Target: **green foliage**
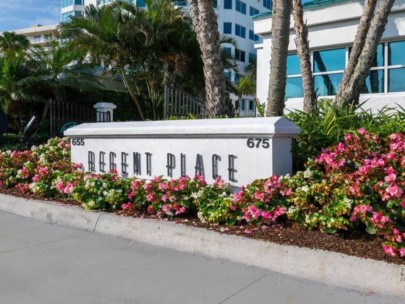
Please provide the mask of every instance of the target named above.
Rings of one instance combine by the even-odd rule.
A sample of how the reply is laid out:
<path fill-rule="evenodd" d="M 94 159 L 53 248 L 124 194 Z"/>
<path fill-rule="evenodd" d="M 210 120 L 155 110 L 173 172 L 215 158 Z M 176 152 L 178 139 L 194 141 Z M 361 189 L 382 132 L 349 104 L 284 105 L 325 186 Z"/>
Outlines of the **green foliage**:
<path fill-rule="evenodd" d="M 313 158 L 319 154 L 321 150 L 342 141 L 345 133 L 349 132 L 353 132 L 360 128 L 364 127 L 370 132 L 374 133 L 380 136 L 386 136 L 389 134 L 397 132 L 405 132 L 405 113 L 404 109 L 400 107 L 398 111 L 393 109 L 385 108 L 373 114 L 370 110 L 361 109 L 363 104 L 355 107 L 347 106 L 342 108 L 333 104 L 331 100 L 324 100 L 319 103 L 319 107 L 317 111 L 313 113 L 306 113 L 297 110 L 287 114 L 286 117 L 297 125 L 301 129 L 301 133 L 297 136 L 293 142 L 292 151 L 293 156 L 294 170 L 302 170 L 305 164 L 309 158 Z"/>

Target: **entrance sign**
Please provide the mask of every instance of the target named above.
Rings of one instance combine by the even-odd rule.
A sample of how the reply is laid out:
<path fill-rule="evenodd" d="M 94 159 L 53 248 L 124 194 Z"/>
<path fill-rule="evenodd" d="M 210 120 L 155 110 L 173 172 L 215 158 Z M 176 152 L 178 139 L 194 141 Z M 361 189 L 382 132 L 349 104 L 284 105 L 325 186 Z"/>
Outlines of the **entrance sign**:
<path fill-rule="evenodd" d="M 166 121 L 98 123 L 88 123 L 77 126 L 65 131 L 65 135 L 71 137 L 72 149 L 72 162 L 83 164 L 85 170 L 101 173 L 117 170 L 120 176 L 125 177 L 135 176 L 144 179 L 151 179 L 156 176 L 162 176 L 168 178 L 178 178 L 182 176 L 189 176 L 202 175 L 208 183 L 213 183 L 216 178 L 221 178 L 234 187 L 240 187 L 249 183 L 258 178 L 266 178 L 274 174 L 278 175 L 292 173 L 291 139 L 299 133 L 299 128 L 285 118 L 279 117 L 270 118 L 252 118 Z"/>

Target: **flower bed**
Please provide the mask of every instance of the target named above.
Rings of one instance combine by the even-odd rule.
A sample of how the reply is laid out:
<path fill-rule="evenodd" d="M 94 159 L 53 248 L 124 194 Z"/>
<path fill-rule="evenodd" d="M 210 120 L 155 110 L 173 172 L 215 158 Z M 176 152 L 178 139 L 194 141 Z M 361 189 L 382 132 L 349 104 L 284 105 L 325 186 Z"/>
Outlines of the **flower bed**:
<path fill-rule="evenodd" d="M 79 203 L 86 209 L 97 209 L 120 212 L 128 215 L 141 214 L 147 216 L 175 218 L 184 218 L 185 214 L 198 216 L 199 225 L 223 224 L 221 231 L 234 231 L 241 228 L 245 235 L 256 235 L 260 237 L 264 232 L 285 227 L 296 227 L 299 231 L 303 229 L 318 230 L 328 234 L 374 235 L 384 241 L 383 250 L 390 256 L 405 257 L 405 169 L 405 139 L 402 133 L 394 134 L 382 139 L 361 129 L 356 133 L 347 133 L 344 142 L 325 150 L 315 159 L 308 162 L 305 171 L 299 172 L 293 176 L 273 177 L 254 181 L 235 194 L 230 193 L 229 186 L 219 179 L 212 185 L 208 185 L 200 175 L 193 178 L 183 177 L 173 180 L 167 180 L 160 177 L 147 181 L 131 178 L 125 179 L 119 178 L 115 172 L 101 175 L 82 171 L 80 166 L 70 163 L 70 145 L 67 139 L 52 139 L 46 144 L 27 151 L 9 151 L 0 153 L 0 187 L 27 195 L 32 193 L 41 197 L 56 199 L 67 199 Z M 265 228 L 271 226 L 277 228 Z"/>

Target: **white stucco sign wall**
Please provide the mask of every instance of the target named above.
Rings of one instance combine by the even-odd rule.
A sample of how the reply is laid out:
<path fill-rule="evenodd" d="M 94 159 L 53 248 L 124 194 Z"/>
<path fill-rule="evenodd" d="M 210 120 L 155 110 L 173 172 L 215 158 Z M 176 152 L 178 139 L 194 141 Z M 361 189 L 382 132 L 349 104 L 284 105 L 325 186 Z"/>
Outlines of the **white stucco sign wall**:
<path fill-rule="evenodd" d="M 142 122 L 108 123 L 99 123 L 83 124 L 70 129 L 64 133 L 72 139 L 72 161 L 84 165 L 85 170 L 101 173 L 116 169 L 122 177 L 136 176 L 147 180 L 161 175 L 167 178 L 177 178 L 181 176 L 187 176 L 203 175 L 208 182 L 212 183 L 216 177 L 220 177 L 235 187 L 246 185 L 255 179 L 268 177 L 274 174 L 286 174 L 292 172 L 291 138 L 299 133 L 299 129 L 292 123 L 284 118 L 277 117 L 273 118 L 252 118 L 176 121 Z"/>

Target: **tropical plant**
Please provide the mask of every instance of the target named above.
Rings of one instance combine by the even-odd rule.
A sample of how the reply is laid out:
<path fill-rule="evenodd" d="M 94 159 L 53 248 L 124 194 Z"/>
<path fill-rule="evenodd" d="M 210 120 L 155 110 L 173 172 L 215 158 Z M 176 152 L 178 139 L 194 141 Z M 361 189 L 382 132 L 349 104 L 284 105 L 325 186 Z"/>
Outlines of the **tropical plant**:
<path fill-rule="evenodd" d="M 292 0 L 273 0 L 272 13 L 272 45 L 270 67 L 270 75 L 267 105 L 266 116 L 282 116 L 285 105 L 286 71 L 287 57 L 289 40 L 290 22 L 290 17 L 292 6 Z"/>
<path fill-rule="evenodd" d="M 314 111 L 317 106 L 316 94 L 315 94 L 313 74 L 312 71 L 311 66 L 307 26 L 303 19 L 303 9 L 301 0 L 293 0 L 293 6 L 294 28 L 296 36 L 295 41 L 297 48 L 297 53 L 299 57 L 300 61 L 300 66 L 302 77 L 302 82 L 304 94 L 303 106 L 304 112 L 308 113 Z"/>
<path fill-rule="evenodd" d="M 212 118 L 218 115 L 231 114 L 232 110 L 231 102 L 226 87 L 226 81 L 224 73 L 224 67 L 221 58 L 220 37 L 218 29 L 217 18 L 214 9 L 212 0 L 188 0 L 189 12 L 196 32 L 202 55 L 204 66 L 205 85 L 206 97 L 206 109 L 208 116 Z"/>
<path fill-rule="evenodd" d="M 369 110 L 362 109 L 363 103 L 356 106 L 349 105 L 342 107 L 338 105 L 334 104 L 332 100 L 320 100 L 317 111 L 310 113 L 296 110 L 288 113 L 286 117 L 292 121 L 300 128 L 301 132 L 293 142 L 292 151 L 295 170 L 302 170 L 309 157 L 313 158 L 320 153 L 323 149 L 342 141 L 346 132 L 353 132 L 362 127 L 380 136 L 385 136 L 397 132 L 405 132 L 405 122 L 404 117 L 405 113 L 404 109 L 398 111 L 388 108 L 384 108 L 374 113 Z"/>

